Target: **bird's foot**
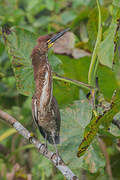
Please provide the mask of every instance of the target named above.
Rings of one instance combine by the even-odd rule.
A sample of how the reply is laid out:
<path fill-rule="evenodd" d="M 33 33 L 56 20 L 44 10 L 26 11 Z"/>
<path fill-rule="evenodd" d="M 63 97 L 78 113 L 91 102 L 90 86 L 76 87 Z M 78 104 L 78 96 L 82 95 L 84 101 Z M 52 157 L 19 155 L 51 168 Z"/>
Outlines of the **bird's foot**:
<path fill-rule="evenodd" d="M 41 144 L 39 148 L 39 151 L 42 151 L 43 155 L 47 154 L 48 150 L 46 144 Z"/>
<path fill-rule="evenodd" d="M 55 144 L 54 134 L 52 132 L 52 137 L 53 143 L 56 151 L 55 155 L 56 153 L 56 166 L 59 165 L 59 153 L 58 152 L 56 142 Z"/>
<path fill-rule="evenodd" d="M 59 166 L 59 154 L 57 153 L 53 153 L 51 157 L 51 159 L 55 160 L 56 162 L 56 166 Z"/>
<path fill-rule="evenodd" d="M 47 134 L 45 132 L 45 145 L 46 149 L 48 149 L 47 142 Z"/>
<path fill-rule="evenodd" d="M 56 155 L 56 165 L 59 166 L 59 152 L 57 150 Z"/>

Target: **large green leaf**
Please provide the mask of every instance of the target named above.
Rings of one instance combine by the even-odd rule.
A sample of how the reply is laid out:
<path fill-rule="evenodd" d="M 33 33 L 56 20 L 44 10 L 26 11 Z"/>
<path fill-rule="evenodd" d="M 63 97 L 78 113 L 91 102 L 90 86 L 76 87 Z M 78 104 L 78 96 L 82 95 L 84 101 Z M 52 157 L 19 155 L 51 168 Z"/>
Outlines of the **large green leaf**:
<path fill-rule="evenodd" d="M 64 73 L 64 76 L 67 77 L 72 78 L 70 79 L 74 79 L 84 82 L 88 83 L 87 82 L 87 74 L 89 66 L 89 58 L 87 57 L 82 58 L 77 60 L 69 57 L 70 56 L 57 55 L 62 62 L 61 66 Z M 72 85 L 71 84 L 58 81 L 55 80 L 54 83 L 54 92 L 55 96 L 57 99 L 59 104 L 61 105 L 63 104 L 72 103 L 73 100 L 78 99 L 79 95 L 79 90 L 80 88 L 76 86 Z"/>
<path fill-rule="evenodd" d="M 62 23 L 65 24 L 66 24 L 70 22 L 75 19 L 76 15 L 73 11 L 66 11 L 61 14 Z"/>
<path fill-rule="evenodd" d="M 84 6 L 88 6 L 94 3 L 94 4 L 96 3 L 92 0 L 84 0 L 86 1 L 82 0 L 75 0 L 74 2 L 73 0 L 73 5 L 74 9 L 76 7 L 82 6 L 80 5 Z"/>
<path fill-rule="evenodd" d="M 97 35 L 98 27 L 98 12 L 97 8 L 95 8 L 91 10 L 88 15 L 89 15 L 89 18 L 87 26 L 88 33 L 89 39 L 90 49 L 93 49 L 95 44 Z M 102 24 L 106 22 L 105 21 L 107 20 L 109 14 L 107 9 L 103 7 L 101 7 L 101 14 Z"/>
<path fill-rule="evenodd" d="M 82 156 L 85 153 L 89 146 L 92 142 L 94 138 L 97 134 L 99 130 L 100 126 L 100 125 L 104 126 L 105 130 L 108 130 L 108 128 L 114 117 L 120 110 L 120 100 L 116 100 L 111 106 L 111 107 L 108 111 L 104 112 L 104 114 L 93 118 L 90 122 L 85 129 L 84 136 L 84 138 L 81 143 L 79 147 L 77 155 L 78 155 L 78 157 Z"/>
<path fill-rule="evenodd" d="M 62 63 L 60 59 L 59 60 L 59 56 L 58 58 L 53 52 L 51 48 L 48 52 L 48 60 L 52 68 L 52 71 L 60 75 L 61 74 L 62 75 L 64 73 L 62 67 Z"/>
<path fill-rule="evenodd" d="M 74 28 L 78 27 L 76 26 L 79 25 L 81 21 L 88 18 L 89 10 L 90 12 L 90 7 L 88 8 L 86 7 L 82 9 L 81 10 L 77 16 L 72 22 L 72 23 L 71 27 Z"/>
<path fill-rule="evenodd" d="M 45 0 L 46 8 L 51 11 L 53 11 L 55 6 L 55 1 L 53 0 Z"/>
<path fill-rule="evenodd" d="M 98 50 L 98 56 L 99 60 L 101 63 L 102 64 L 107 66 L 111 68 L 112 68 L 113 61 L 114 55 L 114 38 L 116 30 L 117 24 L 113 21 L 110 26 L 106 33 L 107 33 L 107 35 L 104 40 L 100 43 L 100 46 Z"/>
<path fill-rule="evenodd" d="M 10 34 L 7 37 L 7 41 L 8 53 L 10 57 L 13 69 L 15 74 L 17 87 L 19 92 L 22 94 L 27 95 L 32 95 L 34 92 L 34 88 L 33 71 L 31 57 L 30 58 L 32 50 L 36 43 L 37 36 L 34 34 L 30 32 L 23 29 L 15 28 L 17 29 L 12 30 Z"/>
<path fill-rule="evenodd" d="M 90 57 L 85 57 L 77 59 L 78 60 L 68 57 L 70 56 L 57 55 L 62 62 L 62 65 L 61 65 L 64 72 L 64 76 L 73 79 L 79 80 L 79 81 L 87 83 L 89 66 L 90 64 Z M 118 88 L 117 82 L 115 76 L 115 72 L 113 72 L 110 68 L 103 66 L 99 65 L 97 76 L 98 76 L 99 86 L 102 93 L 104 94 L 105 98 L 109 99 L 110 100 L 112 96 L 114 90 Z M 68 84 L 64 84 L 60 82 L 58 82 L 55 81 L 59 86 L 60 87 L 56 89 L 55 87 L 54 91 L 55 95 L 60 103 L 64 101 L 65 98 L 66 100 L 66 102 L 70 102 L 71 99 L 78 99 L 79 92 L 79 88 L 72 85 L 72 86 Z M 63 90 L 65 90 L 64 92 L 63 94 Z M 64 89 L 62 88 L 63 86 L 64 88 Z M 66 90 L 65 88 L 66 85 Z"/>
<path fill-rule="evenodd" d="M 113 5 L 120 7 L 120 1 L 118 0 L 113 0 Z"/>
<path fill-rule="evenodd" d="M 97 171 L 100 167 L 104 167 L 105 163 L 100 151 L 99 146 L 99 145 L 95 140 L 92 145 L 83 157 L 79 158 L 76 157 L 76 154 L 78 147 L 80 141 L 81 143 L 84 132 L 85 127 L 89 124 L 91 119 L 92 113 L 92 108 L 82 91 L 80 91 L 80 100 L 74 102 L 74 104 L 72 104 L 61 110 L 61 140 L 60 153 L 65 161 L 72 169 L 82 168 L 86 168 L 90 170 L 90 172 L 97 172 Z M 94 164 L 95 166 L 93 167 L 92 165 Z"/>
<path fill-rule="evenodd" d="M 104 38 L 100 45 L 98 49 L 98 56 L 99 60 L 101 63 L 102 64 L 108 66 L 110 68 L 112 68 L 114 58 L 115 44 L 116 37 L 117 33 L 116 35 L 117 28 L 119 25 L 118 19 L 120 18 L 120 11 L 119 7 L 115 6 L 113 6 L 112 16 L 112 20 L 110 25 L 108 29 L 106 30 L 104 34 Z"/>
<path fill-rule="evenodd" d="M 28 17 L 30 21 L 34 22 L 35 19 L 34 18 L 32 15 L 34 15 L 38 13 L 39 13 L 46 8 L 45 3 L 42 2 L 42 0 L 35 0 L 37 1 L 32 0 L 31 1 L 27 1 L 25 2 L 27 6 L 26 5 L 27 17 Z"/>

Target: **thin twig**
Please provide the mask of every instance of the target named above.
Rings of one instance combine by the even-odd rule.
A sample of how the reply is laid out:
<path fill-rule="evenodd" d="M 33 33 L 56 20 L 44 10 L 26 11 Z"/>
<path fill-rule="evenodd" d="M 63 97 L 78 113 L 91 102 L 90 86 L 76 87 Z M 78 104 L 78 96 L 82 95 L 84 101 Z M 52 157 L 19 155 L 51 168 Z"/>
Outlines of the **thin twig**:
<path fill-rule="evenodd" d="M 0 118 L 4 120 L 9 124 L 13 126 L 17 131 L 20 134 L 31 143 L 36 147 L 34 148 L 37 148 L 40 153 L 52 162 L 57 169 L 67 178 L 65 179 L 72 180 L 78 180 L 80 179 L 76 176 L 74 174 L 69 168 L 70 167 L 66 166 L 61 157 L 50 151 L 49 152 L 45 145 L 46 144 L 43 144 L 36 139 L 38 138 L 33 137 L 29 131 L 19 122 L 16 119 L 5 112 L 1 110 L 0 111 Z"/>
<path fill-rule="evenodd" d="M 110 180 L 114 179 L 112 177 L 112 172 L 110 163 L 110 159 L 107 151 L 107 148 L 104 142 L 101 138 L 98 138 L 98 139 L 100 146 L 101 149 L 103 153 L 106 160 L 106 170 L 109 177 L 109 180 Z"/>
<path fill-rule="evenodd" d="M 58 80 L 64 81 L 65 82 L 70 83 L 77 86 L 88 90 L 95 89 L 95 88 L 85 83 L 72 79 L 58 75 L 59 74 L 53 74 L 53 79 Z"/>

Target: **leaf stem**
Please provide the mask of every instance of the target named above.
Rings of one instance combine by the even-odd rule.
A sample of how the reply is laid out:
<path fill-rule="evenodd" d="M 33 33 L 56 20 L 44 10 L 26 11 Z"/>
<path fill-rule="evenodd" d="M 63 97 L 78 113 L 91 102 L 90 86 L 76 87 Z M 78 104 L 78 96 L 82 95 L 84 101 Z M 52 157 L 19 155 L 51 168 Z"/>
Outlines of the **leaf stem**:
<path fill-rule="evenodd" d="M 95 45 L 93 52 L 90 66 L 88 76 L 88 84 L 92 86 L 96 85 L 95 84 L 95 80 L 96 72 L 98 66 L 98 62 L 96 61 L 98 61 L 97 56 L 97 50 L 101 40 L 102 31 L 101 22 L 101 13 L 100 9 L 99 0 L 96 0 L 98 9 L 99 16 L 98 27 L 97 39 Z"/>
<path fill-rule="evenodd" d="M 34 145 L 33 144 L 29 144 L 24 146 L 23 146 L 19 148 L 12 152 L 8 155 L 8 160 L 12 155 L 16 155 L 15 154 L 20 152 L 21 151 L 28 149 L 34 148 Z"/>
<path fill-rule="evenodd" d="M 54 76 L 53 74 L 53 79 L 58 80 L 60 80 L 65 82 L 70 83 L 79 87 L 89 90 L 94 89 L 93 87 L 85 83 L 75 80 L 68 78 L 60 76 L 56 74 Z"/>

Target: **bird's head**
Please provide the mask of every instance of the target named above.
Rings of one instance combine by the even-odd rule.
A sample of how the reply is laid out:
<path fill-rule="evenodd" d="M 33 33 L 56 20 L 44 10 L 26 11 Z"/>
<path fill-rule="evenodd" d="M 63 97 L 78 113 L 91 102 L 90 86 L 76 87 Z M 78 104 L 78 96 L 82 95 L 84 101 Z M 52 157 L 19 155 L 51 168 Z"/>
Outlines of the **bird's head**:
<path fill-rule="evenodd" d="M 38 39 L 38 44 L 40 52 L 44 53 L 43 54 L 47 53 L 48 49 L 52 47 L 54 44 L 54 42 L 62 36 L 68 31 L 69 31 L 69 28 L 66 29 L 54 35 L 48 35 L 40 36 Z"/>

